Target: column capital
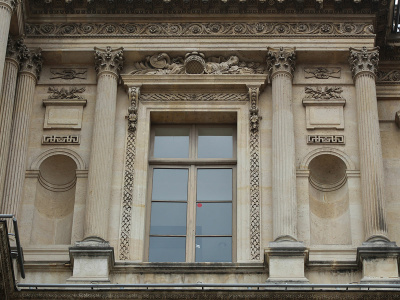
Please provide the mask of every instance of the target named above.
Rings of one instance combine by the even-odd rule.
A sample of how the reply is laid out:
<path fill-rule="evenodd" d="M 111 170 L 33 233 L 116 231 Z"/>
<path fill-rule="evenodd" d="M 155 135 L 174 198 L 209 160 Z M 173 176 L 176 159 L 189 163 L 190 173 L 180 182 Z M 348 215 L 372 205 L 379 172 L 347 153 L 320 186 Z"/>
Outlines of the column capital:
<path fill-rule="evenodd" d="M 37 80 L 39 79 L 43 61 L 40 48 L 32 49 L 28 49 L 23 43 L 19 52 L 20 68 L 20 73 L 28 73 L 32 74 L 35 78 Z"/>
<path fill-rule="evenodd" d="M 21 1 L 22 0 L 0 0 L 0 8 L 3 8 L 7 9 L 11 14 L 14 11 L 17 6 Z"/>
<path fill-rule="evenodd" d="M 379 46 L 368 50 L 365 46 L 360 49 L 350 48 L 349 62 L 353 77 L 354 79 L 359 73 L 367 72 L 371 74 L 375 77 L 377 72 L 379 57 Z"/>
<path fill-rule="evenodd" d="M 292 76 L 295 69 L 295 61 L 296 59 L 295 48 L 286 48 L 282 47 L 278 48 L 272 48 L 268 47 L 267 59 L 267 67 L 271 77 L 278 73 L 282 72 L 287 73 Z"/>
<path fill-rule="evenodd" d="M 22 38 L 14 38 L 11 36 L 8 37 L 6 53 L 6 58 L 11 59 L 15 61 L 19 64 L 20 60 L 20 54 L 24 47 L 23 40 Z"/>
<path fill-rule="evenodd" d="M 95 70 L 99 76 L 102 72 L 110 72 L 114 74 L 118 77 L 120 72 L 123 68 L 124 59 L 123 56 L 123 47 L 113 50 L 109 45 L 106 49 L 102 49 L 95 47 Z"/>

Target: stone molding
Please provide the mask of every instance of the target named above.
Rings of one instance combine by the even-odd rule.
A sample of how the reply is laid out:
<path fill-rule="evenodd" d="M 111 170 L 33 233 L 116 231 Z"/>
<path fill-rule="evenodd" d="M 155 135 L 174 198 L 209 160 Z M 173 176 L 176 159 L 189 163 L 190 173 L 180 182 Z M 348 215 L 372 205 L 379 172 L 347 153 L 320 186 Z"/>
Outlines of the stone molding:
<path fill-rule="evenodd" d="M 296 59 L 295 48 L 288 48 L 280 47 L 279 49 L 275 48 L 268 48 L 267 59 L 267 68 L 270 73 L 271 78 L 275 75 L 279 73 L 286 73 L 292 77 L 295 69 L 295 61 Z"/>
<path fill-rule="evenodd" d="M 140 87 L 129 87 L 128 94 L 130 102 L 130 106 L 128 109 L 128 131 L 126 141 L 126 152 L 124 178 L 122 208 L 122 212 L 119 247 L 119 260 L 129 260 L 130 240 L 132 220 L 133 190 L 135 171 L 136 147 L 136 141 L 137 111 L 139 103 L 140 91 Z"/>
<path fill-rule="evenodd" d="M 256 36 L 270 37 L 291 36 L 336 36 L 357 37 L 374 36 L 374 28 L 372 24 L 368 23 L 359 23 L 347 22 L 343 23 L 335 22 L 318 22 L 314 23 L 302 22 L 235 22 L 205 22 L 165 23 L 151 22 L 149 23 L 36 23 L 38 24 L 30 23 L 26 24 L 26 34 L 30 37 L 94 37 L 121 36 L 129 38 L 142 37 L 218 37 L 228 36 L 233 37 Z"/>
<path fill-rule="evenodd" d="M 375 76 L 376 76 L 377 72 L 379 57 L 379 46 L 371 49 L 364 47 L 361 49 L 350 48 L 350 53 L 349 62 L 352 73 L 354 78 L 361 73 L 367 72 Z"/>
<path fill-rule="evenodd" d="M 123 67 L 124 60 L 123 55 L 123 48 L 118 48 L 114 50 L 109 46 L 107 46 L 106 49 L 102 49 L 95 47 L 95 69 L 97 74 L 99 75 L 104 72 L 107 72 L 115 74 L 118 77 Z"/>
<path fill-rule="evenodd" d="M 166 53 L 159 53 L 151 56 L 147 56 L 145 60 L 139 62 L 135 62 L 133 70 L 129 73 L 132 75 L 155 75 L 178 74 L 206 74 L 210 75 L 233 74 L 265 74 L 265 67 L 262 63 L 250 62 L 249 63 L 240 61 L 238 56 L 233 55 L 229 57 L 213 57 L 205 58 L 204 54 L 195 52 L 185 54 L 185 58 L 181 57 L 176 57 L 172 58 Z M 196 69 L 194 69 L 194 64 L 196 64 Z"/>
<path fill-rule="evenodd" d="M 260 138 L 259 125 L 261 118 L 259 114 L 259 101 L 260 87 L 249 86 L 250 108 L 250 145 L 249 143 L 250 149 L 250 251 L 252 260 L 261 260 L 261 204 L 260 179 Z"/>

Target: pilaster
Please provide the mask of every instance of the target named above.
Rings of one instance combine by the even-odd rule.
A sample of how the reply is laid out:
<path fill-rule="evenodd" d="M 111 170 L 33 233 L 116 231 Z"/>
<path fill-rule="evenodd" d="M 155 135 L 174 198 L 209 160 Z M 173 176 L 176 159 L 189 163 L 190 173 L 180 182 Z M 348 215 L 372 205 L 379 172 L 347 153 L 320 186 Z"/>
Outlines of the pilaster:
<path fill-rule="evenodd" d="M 379 60 L 378 48 L 368 49 L 364 47 L 361 49 L 350 48 L 350 54 L 349 61 L 355 83 L 357 108 L 361 181 L 361 186 L 365 233 L 365 242 L 362 246 L 358 248 L 358 258 L 363 267 L 363 282 L 384 282 L 398 280 L 398 269 L 397 258 L 400 252 L 400 248 L 394 243 L 389 242 L 387 231 L 387 220 L 385 206 L 385 188 L 383 162 L 377 104 L 375 79 Z"/>

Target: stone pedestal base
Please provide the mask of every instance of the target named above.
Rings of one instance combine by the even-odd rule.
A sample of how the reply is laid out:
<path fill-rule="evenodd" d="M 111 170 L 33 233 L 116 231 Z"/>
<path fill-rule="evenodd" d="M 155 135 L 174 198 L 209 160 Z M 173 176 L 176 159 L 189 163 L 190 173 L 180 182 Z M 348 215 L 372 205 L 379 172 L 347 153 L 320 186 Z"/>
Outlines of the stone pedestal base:
<path fill-rule="evenodd" d="M 357 249 L 357 255 L 358 263 L 362 266 L 363 276 L 361 283 L 378 284 L 389 284 L 393 283 L 398 284 L 400 283 L 398 266 L 398 259 L 400 252 L 400 247 L 397 247 L 396 243 L 392 242 L 365 242 L 362 246 Z"/>
<path fill-rule="evenodd" d="M 304 273 L 305 262 L 308 256 L 308 251 L 302 242 L 297 242 L 284 241 L 280 242 L 271 242 L 265 253 L 267 262 L 269 267 L 269 277 L 267 282 L 278 283 L 307 283 L 309 282 Z"/>
<path fill-rule="evenodd" d="M 99 238 L 87 238 L 81 242 L 77 242 L 75 246 L 69 248 L 70 257 L 73 268 L 73 275 L 67 281 L 67 283 L 96 283 L 100 282 L 105 283 L 109 283 L 109 272 L 115 261 L 113 247 L 110 247 L 109 243 Z"/>

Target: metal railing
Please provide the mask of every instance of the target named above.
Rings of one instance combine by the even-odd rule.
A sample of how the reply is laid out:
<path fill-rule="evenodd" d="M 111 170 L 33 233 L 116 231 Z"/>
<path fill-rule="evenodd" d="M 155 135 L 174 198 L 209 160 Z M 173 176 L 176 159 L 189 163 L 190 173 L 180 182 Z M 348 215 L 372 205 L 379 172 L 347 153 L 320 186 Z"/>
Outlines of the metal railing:
<path fill-rule="evenodd" d="M 366 290 L 375 289 L 396 290 L 400 290 L 400 284 L 306 284 L 274 283 L 258 284 L 242 283 L 244 284 L 200 283 L 187 284 L 183 283 L 159 284 L 48 284 L 26 283 L 20 283 L 16 285 L 19 290 L 28 288 L 37 290 L 42 289 L 46 289 L 65 288 L 69 289 L 73 288 L 87 290 L 117 289 L 120 290 L 138 290 L 143 289 L 148 290 L 161 289 L 159 288 L 170 289 L 176 288 L 183 289 L 199 289 L 204 290 L 227 289 L 231 288 L 249 290 L 251 289 L 256 290 L 288 290 L 289 288 L 292 290 L 308 290 L 312 291 L 321 290 L 343 290 L 347 291 L 352 290 Z"/>
<path fill-rule="evenodd" d="M 14 215 L 10 214 L 0 214 L 0 219 L 12 219 L 14 231 L 14 234 L 8 233 L 10 235 L 14 235 L 15 237 L 17 252 L 17 257 L 20 268 L 21 277 L 24 278 L 25 278 L 24 260 L 23 255 L 22 248 L 20 243 L 18 227 L 17 220 Z"/>

